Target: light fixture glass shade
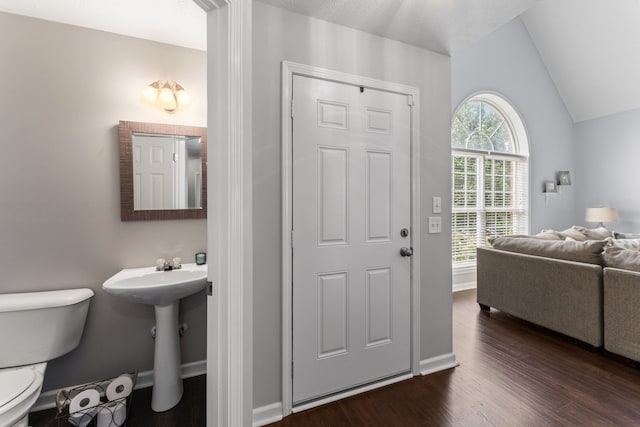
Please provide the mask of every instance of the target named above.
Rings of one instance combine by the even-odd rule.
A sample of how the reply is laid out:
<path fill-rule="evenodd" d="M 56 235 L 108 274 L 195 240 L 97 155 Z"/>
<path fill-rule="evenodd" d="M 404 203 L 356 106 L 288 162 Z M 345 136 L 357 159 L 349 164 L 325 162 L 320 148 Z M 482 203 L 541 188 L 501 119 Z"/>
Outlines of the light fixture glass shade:
<path fill-rule="evenodd" d="M 156 81 L 146 86 L 142 91 L 142 98 L 146 101 L 164 110 L 169 113 L 174 113 L 180 108 L 186 107 L 190 104 L 191 100 L 189 96 L 181 85 L 174 81 Z"/>
<path fill-rule="evenodd" d="M 158 97 L 161 102 L 167 103 L 173 100 L 173 92 L 167 82 L 161 89 L 159 92 L 159 96 Z"/>
<path fill-rule="evenodd" d="M 158 82 L 154 82 L 143 89 L 142 94 L 143 98 L 147 101 L 153 103 L 157 102 L 158 92 L 158 86 L 159 88 Z"/>
<path fill-rule="evenodd" d="M 596 222 L 600 223 L 617 221 L 618 218 L 616 208 L 600 207 L 598 208 L 587 208 L 585 215 L 585 222 Z"/>
<path fill-rule="evenodd" d="M 176 96 L 178 104 L 181 107 L 187 106 L 190 104 L 191 100 L 189 96 L 185 90 L 181 89 L 176 92 Z"/>

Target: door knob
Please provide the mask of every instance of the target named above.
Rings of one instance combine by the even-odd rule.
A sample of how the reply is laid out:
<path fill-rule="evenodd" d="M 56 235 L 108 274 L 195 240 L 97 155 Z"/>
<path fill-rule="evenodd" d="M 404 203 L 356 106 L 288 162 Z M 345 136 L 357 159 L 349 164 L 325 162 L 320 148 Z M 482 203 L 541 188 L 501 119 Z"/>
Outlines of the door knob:
<path fill-rule="evenodd" d="M 403 257 L 409 257 L 413 255 L 413 250 L 412 248 L 402 247 L 400 250 L 400 255 Z"/>

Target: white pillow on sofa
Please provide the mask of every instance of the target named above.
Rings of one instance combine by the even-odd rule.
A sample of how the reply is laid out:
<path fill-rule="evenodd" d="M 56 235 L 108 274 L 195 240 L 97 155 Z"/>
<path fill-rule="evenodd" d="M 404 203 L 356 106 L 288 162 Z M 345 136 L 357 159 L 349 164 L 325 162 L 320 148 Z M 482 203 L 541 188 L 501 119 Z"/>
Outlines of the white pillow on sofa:
<path fill-rule="evenodd" d="M 611 231 L 604 227 L 599 227 L 591 229 L 585 227 L 579 226 L 573 226 L 572 228 L 576 229 L 582 233 L 586 236 L 587 240 L 602 240 L 613 237 L 613 235 Z"/>
<path fill-rule="evenodd" d="M 623 248 L 618 246 L 609 246 L 605 248 L 603 255 L 603 262 L 605 267 L 611 267 L 634 271 L 640 271 L 640 250 Z"/>
<path fill-rule="evenodd" d="M 611 239 L 610 242 L 610 246 L 612 246 L 627 249 L 640 250 L 640 239 Z"/>
<path fill-rule="evenodd" d="M 564 230 L 557 232 L 564 238 L 562 239 L 570 238 L 574 240 L 575 241 L 586 241 L 587 239 L 585 235 L 585 234 L 578 230 L 574 226 Z"/>
<path fill-rule="evenodd" d="M 570 237 L 577 241 L 596 240 L 603 240 L 612 237 L 612 233 L 604 227 L 599 227 L 592 229 L 580 226 L 573 226 L 565 230 L 558 232 L 565 238 Z"/>
<path fill-rule="evenodd" d="M 640 239 L 640 233 L 629 233 L 615 232 L 614 230 L 613 235 L 614 239 L 622 239 L 620 240 L 629 239 Z"/>

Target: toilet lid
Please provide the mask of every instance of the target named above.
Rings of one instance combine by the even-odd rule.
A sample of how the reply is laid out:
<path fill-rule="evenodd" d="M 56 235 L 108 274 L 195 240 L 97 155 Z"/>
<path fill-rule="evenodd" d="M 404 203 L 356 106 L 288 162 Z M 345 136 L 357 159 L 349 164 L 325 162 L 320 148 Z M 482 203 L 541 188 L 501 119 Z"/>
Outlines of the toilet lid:
<path fill-rule="evenodd" d="M 11 369 L 0 369 L 0 407 L 4 406 L 28 389 L 34 381 L 36 377 L 35 373 L 31 367 L 23 367 L 25 368 Z"/>

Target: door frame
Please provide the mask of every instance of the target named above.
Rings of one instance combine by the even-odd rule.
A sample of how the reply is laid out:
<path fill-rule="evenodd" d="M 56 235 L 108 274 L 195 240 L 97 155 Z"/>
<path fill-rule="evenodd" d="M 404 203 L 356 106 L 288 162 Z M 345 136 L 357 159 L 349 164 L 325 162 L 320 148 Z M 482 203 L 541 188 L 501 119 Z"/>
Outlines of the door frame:
<path fill-rule="evenodd" d="M 252 209 L 252 0 L 192 0 L 207 13 L 207 124 L 208 134 L 207 147 L 209 171 L 207 175 L 207 236 L 209 257 L 208 266 L 209 295 L 207 299 L 207 351 L 206 426 L 211 427 L 235 426 L 250 427 L 253 423 L 253 244 Z"/>
<path fill-rule="evenodd" d="M 292 295 L 293 288 L 292 275 L 293 262 L 291 249 L 293 217 L 292 188 L 292 103 L 293 75 L 322 79 L 335 82 L 406 95 L 411 109 L 410 155 L 411 173 L 411 241 L 414 252 L 411 262 L 410 277 L 411 297 L 411 347 L 410 376 L 420 375 L 420 228 L 420 152 L 419 105 L 420 93 L 419 88 L 287 61 L 282 61 L 281 83 L 282 121 L 281 125 L 282 149 L 282 294 L 282 404 L 283 416 L 305 409 L 339 399 L 355 393 L 391 383 L 395 379 L 390 379 L 335 395 L 295 408 L 293 407 L 292 384 Z M 396 377 L 397 380 L 407 379 L 407 375 Z"/>

